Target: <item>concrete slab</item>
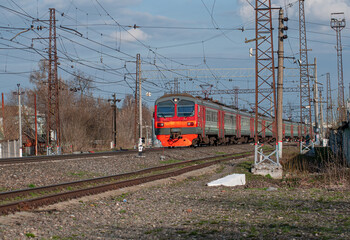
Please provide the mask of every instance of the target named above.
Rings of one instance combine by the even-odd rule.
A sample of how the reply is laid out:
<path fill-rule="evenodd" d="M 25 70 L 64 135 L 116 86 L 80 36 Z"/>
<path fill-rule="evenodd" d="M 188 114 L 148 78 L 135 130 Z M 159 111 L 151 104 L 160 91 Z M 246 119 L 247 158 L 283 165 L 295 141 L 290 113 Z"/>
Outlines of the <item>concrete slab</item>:
<path fill-rule="evenodd" d="M 207 184 L 209 186 L 221 186 L 219 185 L 226 186 L 232 186 L 245 185 L 246 181 L 245 178 L 245 174 L 232 174 L 222 178 L 218 179 Z"/>
<path fill-rule="evenodd" d="M 264 175 L 262 176 L 270 175 L 272 178 L 277 179 L 282 179 L 283 174 L 283 170 L 282 166 L 278 166 L 274 164 L 270 163 L 259 163 L 261 164 L 253 165 L 253 166 L 251 170 L 252 173 L 258 175 Z"/>

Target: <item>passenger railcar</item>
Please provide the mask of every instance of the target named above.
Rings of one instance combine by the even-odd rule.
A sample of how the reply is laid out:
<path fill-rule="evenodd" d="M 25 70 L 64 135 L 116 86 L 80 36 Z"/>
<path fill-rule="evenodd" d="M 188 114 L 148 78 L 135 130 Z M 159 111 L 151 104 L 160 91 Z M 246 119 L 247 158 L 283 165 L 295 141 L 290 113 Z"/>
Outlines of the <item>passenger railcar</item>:
<path fill-rule="evenodd" d="M 155 132 L 158 140 L 160 140 L 163 146 L 173 147 L 178 146 L 186 146 L 206 144 L 212 145 L 251 142 L 254 140 L 255 114 L 240 110 L 230 108 L 226 106 L 210 100 L 196 97 L 186 94 L 166 94 L 155 101 L 154 124 Z M 261 136 L 259 136 L 259 140 L 272 140 L 274 137 L 271 129 L 272 119 L 262 116 L 258 125 Z M 294 123 L 290 121 L 283 121 L 283 135 L 284 139 L 296 139 L 302 129 L 298 123 Z M 305 125 L 305 136 L 307 133 L 307 129 Z"/>

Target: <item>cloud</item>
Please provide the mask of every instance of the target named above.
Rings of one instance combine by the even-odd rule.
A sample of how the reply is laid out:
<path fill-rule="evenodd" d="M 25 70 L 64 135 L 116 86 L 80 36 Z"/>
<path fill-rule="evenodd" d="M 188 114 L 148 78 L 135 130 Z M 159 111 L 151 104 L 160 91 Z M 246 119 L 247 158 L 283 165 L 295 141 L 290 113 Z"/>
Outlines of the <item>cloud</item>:
<path fill-rule="evenodd" d="M 350 19 L 350 0 L 305 0 L 305 12 L 307 21 L 313 21 L 328 22 L 330 21 L 331 13 L 336 12 L 344 12 L 345 18 Z M 283 0 L 276 0 L 272 2 L 272 7 L 284 7 L 287 5 L 288 16 L 295 18 L 298 18 L 299 14 L 299 6 L 298 1 L 290 0 L 287 1 Z M 239 7 L 239 11 L 240 15 L 243 20 L 250 20 L 255 18 L 255 13 L 253 7 L 247 3 L 250 2 L 255 7 L 255 0 L 238 0 Z"/>
<path fill-rule="evenodd" d="M 127 42 L 136 42 L 137 40 L 144 41 L 149 39 L 150 37 L 151 36 L 141 30 L 136 28 L 137 29 L 133 29 L 133 28 L 126 31 L 120 32 L 117 31 L 112 33 L 111 36 L 114 39 L 118 41 Z"/>

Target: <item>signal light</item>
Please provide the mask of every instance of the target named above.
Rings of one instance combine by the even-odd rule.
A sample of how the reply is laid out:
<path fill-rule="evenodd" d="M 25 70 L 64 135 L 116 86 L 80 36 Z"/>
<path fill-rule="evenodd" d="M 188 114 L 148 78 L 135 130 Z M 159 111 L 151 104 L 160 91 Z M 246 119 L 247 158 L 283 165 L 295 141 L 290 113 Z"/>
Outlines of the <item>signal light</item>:
<path fill-rule="evenodd" d="M 157 127 L 163 127 L 164 125 L 164 123 L 157 123 Z"/>
<path fill-rule="evenodd" d="M 187 122 L 187 126 L 194 126 L 194 122 Z"/>

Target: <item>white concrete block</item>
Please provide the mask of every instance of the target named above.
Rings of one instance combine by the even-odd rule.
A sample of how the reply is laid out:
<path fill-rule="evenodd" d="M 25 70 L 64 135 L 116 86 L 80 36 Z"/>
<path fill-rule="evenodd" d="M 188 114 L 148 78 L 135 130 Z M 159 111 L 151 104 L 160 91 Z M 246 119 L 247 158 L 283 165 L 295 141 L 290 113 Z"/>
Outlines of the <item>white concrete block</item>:
<path fill-rule="evenodd" d="M 245 185 L 246 181 L 245 176 L 245 174 L 233 174 L 226 176 L 226 177 L 215 180 L 207 184 L 209 186 L 221 186 L 219 185 L 226 186 L 232 186 Z"/>

